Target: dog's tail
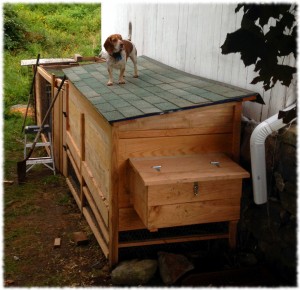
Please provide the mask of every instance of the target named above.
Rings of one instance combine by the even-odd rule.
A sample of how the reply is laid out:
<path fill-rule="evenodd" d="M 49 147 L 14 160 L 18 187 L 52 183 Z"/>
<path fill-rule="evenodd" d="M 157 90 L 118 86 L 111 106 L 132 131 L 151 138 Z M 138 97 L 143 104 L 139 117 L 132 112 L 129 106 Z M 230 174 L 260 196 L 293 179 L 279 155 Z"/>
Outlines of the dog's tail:
<path fill-rule="evenodd" d="M 132 24 L 130 20 L 129 25 L 129 27 L 128 40 L 131 41 L 132 35 Z"/>

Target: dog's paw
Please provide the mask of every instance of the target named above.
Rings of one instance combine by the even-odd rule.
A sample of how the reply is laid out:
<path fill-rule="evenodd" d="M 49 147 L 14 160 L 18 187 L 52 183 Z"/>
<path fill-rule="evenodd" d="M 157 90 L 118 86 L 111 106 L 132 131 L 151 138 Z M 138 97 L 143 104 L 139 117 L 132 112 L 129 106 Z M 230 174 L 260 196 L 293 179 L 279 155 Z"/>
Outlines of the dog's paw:
<path fill-rule="evenodd" d="M 107 84 L 107 86 L 112 86 L 113 84 L 114 83 L 109 81 Z"/>
<path fill-rule="evenodd" d="M 125 84 L 125 80 L 119 80 L 119 84 Z"/>
<path fill-rule="evenodd" d="M 140 76 L 136 75 L 133 75 L 133 78 L 138 78 Z"/>

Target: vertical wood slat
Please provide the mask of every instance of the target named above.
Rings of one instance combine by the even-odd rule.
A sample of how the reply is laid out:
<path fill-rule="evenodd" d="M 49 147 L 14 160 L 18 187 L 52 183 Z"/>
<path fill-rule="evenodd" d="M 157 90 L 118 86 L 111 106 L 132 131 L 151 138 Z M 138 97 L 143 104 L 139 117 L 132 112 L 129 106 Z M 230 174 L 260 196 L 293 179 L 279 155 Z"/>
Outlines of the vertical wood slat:
<path fill-rule="evenodd" d="M 68 109 L 69 89 L 69 85 L 67 80 L 64 84 L 65 86 L 65 88 L 64 97 L 62 101 L 63 105 L 62 106 L 62 110 L 61 114 L 63 115 L 62 128 L 62 147 L 63 145 L 62 152 L 62 173 L 66 178 L 67 176 L 67 163 L 66 144 L 66 133 L 68 129 L 69 118 Z"/>
<path fill-rule="evenodd" d="M 118 160 L 118 130 L 112 125 L 112 148 L 110 153 L 111 159 L 111 182 L 110 187 L 109 206 L 110 204 L 109 213 L 109 264 L 111 268 L 114 265 L 118 262 L 118 255 L 119 233 L 119 201 L 118 197 L 119 193 L 119 183 Z"/>
<path fill-rule="evenodd" d="M 80 165 L 80 190 L 81 208 L 81 213 L 83 210 L 83 208 L 86 202 L 86 198 L 83 189 L 85 185 L 85 184 L 82 171 L 83 162 L 85 161 L 85 114 L 83 113 L 81 113 L 80 118 L 80 137 L 81 135 L 80 142 Z"/>

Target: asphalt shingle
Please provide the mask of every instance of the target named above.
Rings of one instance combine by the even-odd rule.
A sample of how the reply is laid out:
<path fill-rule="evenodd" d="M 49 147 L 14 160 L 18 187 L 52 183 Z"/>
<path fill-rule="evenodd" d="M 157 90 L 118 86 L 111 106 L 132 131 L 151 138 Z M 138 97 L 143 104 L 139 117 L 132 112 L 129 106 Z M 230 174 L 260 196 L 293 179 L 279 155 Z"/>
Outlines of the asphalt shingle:
<path fill-rule="evenodd" d="M 113 122 L 142 117 L 155 114 L 160 114 L 172 111 L 187 109 L 209 104 L 232 101 L 252 95 L 257 96 L 258 94 L 253 92 L 209 80 L 196 76 L 191 75 L 160 63 L 145 56 L 138 57 L 138 64 L 139 78 L 133 78 L 133 64 L 128 60 L 125 80 L 126 84 L 119 85 L 118 82 L 119 71 L 115 68 L 113 73 L 114 81 L 114 86 L 107 86 L 108 76 L 107 67 L 106 63 L 100 63 L 90 64 L 68 68 L 63 70 L 69 80 L 96 108 L 109 122 Z"/>

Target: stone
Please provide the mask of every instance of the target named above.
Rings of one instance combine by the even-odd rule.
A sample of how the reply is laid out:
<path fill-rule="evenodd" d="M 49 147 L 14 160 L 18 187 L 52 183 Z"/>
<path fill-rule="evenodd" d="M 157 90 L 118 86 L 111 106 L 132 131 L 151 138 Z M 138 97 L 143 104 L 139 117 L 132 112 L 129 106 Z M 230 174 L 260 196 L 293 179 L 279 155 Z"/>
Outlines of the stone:
<path fill-rule="evenodd" d="M 183 255 L 163 252 L 159 252 L 158 255 L 159 256 L 158 261 L 160 275 L 165 285 L 171 285 L 173 284 L 181 277 L 186 273 L 194 269 L 194 265 Z"/>
<path fill-rule="evenodd" d="M 20 104 L 16 104 L 18 105 L 11 106 L 10 111 L 12 113 L 20 113 L 21 115 L 25 115 L 27 109 L 27 105 Z M 34 111 L 32 107 L 31 106 L 28 108 L 27 115 L 30 116 L 34 116 Z"/>
<path fill-rule="evenodd" d="M 279 172 L 275 172 L 274 175 L 276 184 L 276 188 L 281 192 L 284 190 L 285 184 L 281 174 Z"/>
<path fill-rule="evenodd" d="M 112 285 L 121 285 L 130 286 L 143 285 L 147 283 L 154 275 L 157 270 L 157 260 L 147 259 L 141 260 L 136 259 L 122 262 L 112 271 L 111 275 Z"/>
<path fill-rule="evenodd" d="M 73 235 L 73 239 L 75 243 L 78 247 L 80 245 L 84 245 L 88 244 L 89 241 L 85 233 L 83 232 L 74 232 Z"/>
<path fill-rule="evenodd" d="M 61 238 L 55 238 L 54 243 L 54 248 L 59 248 L 61 245 Z"/>

